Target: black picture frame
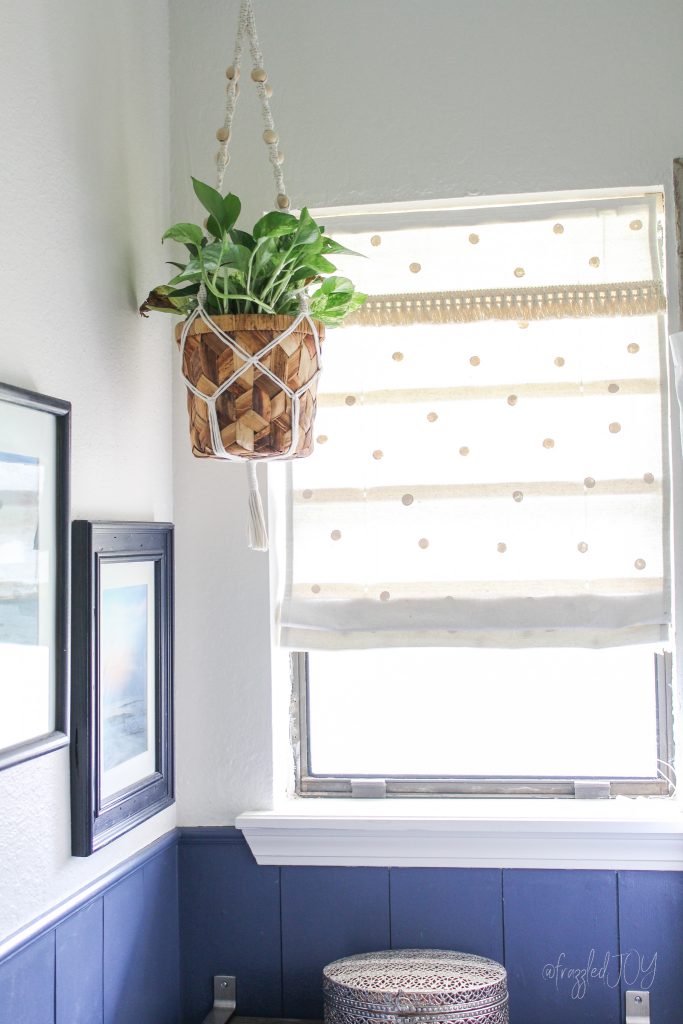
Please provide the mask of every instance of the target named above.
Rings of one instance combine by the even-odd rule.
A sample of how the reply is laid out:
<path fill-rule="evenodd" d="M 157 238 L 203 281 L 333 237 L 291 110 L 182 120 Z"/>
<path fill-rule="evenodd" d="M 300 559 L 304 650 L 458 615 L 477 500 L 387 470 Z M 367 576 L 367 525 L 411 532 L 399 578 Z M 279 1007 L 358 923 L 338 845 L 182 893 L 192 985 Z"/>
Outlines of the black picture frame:
<path fill-rule="evenodd" d="M 166 523 L 93 522 L 79 519 L 72 526 L 73 555 L 72 576 L 73 603 L 72 620 L 72 738 L 71 747 L 72 855 L 88 856 L 174 803 L 173 708 L 173 606 L 174 602 L 173 525 Z M 103 613 L 103 574 L 110 573 L 112 564 L 129 571 L 153 563 L 154 594 L 153 609 L 153 695 L 153 739 L 147 738 L 147 756 L 153 756 L 153 770 L 113 793 L 105 793 L 106 770 L 103 759 L 105 718 L 103 711 L 103 684 L 101 660 Z M 145 710 L 145 728 L 150 727 Z"/>
<path fill-rule="evenodd" d="M 53 541 L 55 565 L 53 577 L 53 608 L 50 617 L 53 638 L 54 692 L 54 728 L 50 731 L 0 749 L 0 771 L 61 748 L 69 744 L 70 668 L 70 457 L 71 407 L 69 402 L 0 382 L 0 418 L 3 414 L 3 408 L 18 407 L 40 414 L 47 414 L 55 418 L 54 468 L 54 500 L 50 515 L 54 529 Z"/>

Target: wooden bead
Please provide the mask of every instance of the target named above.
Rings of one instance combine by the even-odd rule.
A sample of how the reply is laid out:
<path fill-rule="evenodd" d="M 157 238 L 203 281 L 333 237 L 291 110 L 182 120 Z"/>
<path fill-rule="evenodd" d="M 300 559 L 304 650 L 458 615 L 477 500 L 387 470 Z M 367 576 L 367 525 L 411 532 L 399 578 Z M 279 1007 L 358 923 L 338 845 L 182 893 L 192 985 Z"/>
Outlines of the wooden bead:
<path fill-rule="evenodd" d="M 222 142 L 226 142 L 230 137 L 230 130 L 224 127 L 220 127 L 216 132 L 216 137 L 218 141 Z"/>
<path fill-rule="evenodd" d="M 268 85 L 264 86 L 264 90 L 266 97 L 270 99 L 273 95 L 273 90 L 272 86 Z"/>
<path fill-rule="evenodd" d="M 288 196 L 282 193 L 277 195 L 277 204 L 279 208 L 285 210 L 290 207 L 290 200 Z"/>
<path fill-rule="evenodd" d="M 282 165 L 284 163 L 285 159 L 284 154 L 280 151 L 278 151 L 276 157 L 276 161 L 278 165 Z"/>
<path fill-rule="evenodd" d="M 251 73 L 251 77 L 254 82 L 261 83 L 266 83 L 268 76 L 266 70 L 262 68 L 254 68 Z"/>
<path fill-rule="evenodd" d="M 228 80 L 239 79 L 240 73 L 239 69 L 237 69 L 231 64 L 226 70 L 226 76 Z"/>
<path fill-rule="evenodd" d="M 269 145 L 276 144 L 279 140 L 278 134 L 274 131 L 269 129 L 265 129 L 263 133 L 263 139 L 265 143 Z"/>

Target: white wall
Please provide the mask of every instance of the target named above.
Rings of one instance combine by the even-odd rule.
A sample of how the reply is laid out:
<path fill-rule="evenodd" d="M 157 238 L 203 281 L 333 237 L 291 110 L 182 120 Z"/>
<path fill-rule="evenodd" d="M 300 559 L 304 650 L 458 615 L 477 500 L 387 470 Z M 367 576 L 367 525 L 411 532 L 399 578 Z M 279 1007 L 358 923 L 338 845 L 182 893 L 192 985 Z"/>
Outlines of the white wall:
<path fill-rule="evenodd" d="M 72 510 L 74 518 L 172 519 L 171 440 L 171 345 L 167 320 L 143 320 L 135 313 L 138 302 L 165 272 L 159 239 L 168 221 L 168 148 L 169 130 L 168 12 L 165 0 L 121 0 L 107 4 L 85 0 L 15 0 L 3 4 L 0 35 L 0 283 L 5 323 L 0 330 L 0 380 L 70 400 L 73 404 Z M 69 752 L 65 749 L 0 772 L 0 939 L 175 825 L 174 807 L 87 860 L 70 858 Z"/>
<path fill-rule="evenodd" d="M 294 204 L 311 206 L 629 185 L 669 184 L 672 159 L 683 151 L 683 7 L 678 0 L 349 0 L 258 0 L 256 11 L 266 63 L 274 89 L 273 108 L 286 159 L 286 179 Z M 178 567 L 179 817 L 182 824 L 229 823 L 240 810 L 270 807 L 272 799 L 271 713 L 266 558 L 245 549 L 245 484 L 240 468 L 193 460 L 188 450 L 183 391 L 176 383 L 176 519 L 180 535 Z M 188 173 L 213 181 L 214 130 L 223 122 L 224 70 L 231 58 L 237 0 L 171 0 L 173 148 L 172 209 L 175 220 L 191 219 L 195 213 Z M 250 216 L 271 205 L 274 191 L 253 90 L 244 79 L 226 187 L 241 195 Z"/>

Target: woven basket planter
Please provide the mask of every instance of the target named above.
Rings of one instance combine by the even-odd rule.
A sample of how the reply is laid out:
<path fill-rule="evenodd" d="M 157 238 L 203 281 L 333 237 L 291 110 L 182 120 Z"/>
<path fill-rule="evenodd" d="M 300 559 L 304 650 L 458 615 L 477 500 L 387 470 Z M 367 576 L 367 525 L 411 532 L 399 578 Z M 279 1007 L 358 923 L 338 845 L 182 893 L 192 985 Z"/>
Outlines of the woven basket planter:
<path fill-rule="evenodd" d="M 183 376 L 198 391 L 210 398 L 243 365 L 244 369 L 216 400 L 215 405 L 220 436 L 225 449 L 230 455 L 247 459 L 265 459 L 286 455 L 291 449 L 293 408 L 292 399 L 283 385 L 293 392 L 299 391 L 314 377 L 319 368 L 314 336 L 309 322 L 305 319 L 262 358 L 260 364 L 248 364 L 198 316 L 192 324 L 186 338 L 182 369 Z M 215 324 L 244 352 L 254 355 L 288 329 L 296 319 L 288 316 L 260 314 L 214 316 Z M 207 402 L 188 389 L 187 396 L 190 432 L 193 454 L 198 457 L 223 457 L 213 449 Z M 312 452 L 317 380 L 300 395 L 297 445 L 289 457 L 306 457 Z M 176 327 L 176 339 L 180 346 L 184 323 Z M 320 342 L 324 336 L 324 326 L 316 322 Z M 266 368 L 277 380 L 267 374 L 262 367 Z"/>

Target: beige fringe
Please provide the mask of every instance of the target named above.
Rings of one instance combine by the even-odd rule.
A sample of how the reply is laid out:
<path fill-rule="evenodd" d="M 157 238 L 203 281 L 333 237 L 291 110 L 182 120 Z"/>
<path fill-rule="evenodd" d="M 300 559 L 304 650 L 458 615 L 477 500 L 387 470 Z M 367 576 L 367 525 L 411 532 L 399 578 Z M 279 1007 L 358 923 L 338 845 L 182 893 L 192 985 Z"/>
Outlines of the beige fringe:
<path fill-rule="evenodd" d="M 579 285 L 545 287 L 381 295 L 369 296 L 365 304 L 344 322 L 349 326 L 360 325 L 386 326 L 425 323 L 441 324 L 452 323 L 467 323 L 485 320 L 540 320 L 572 317 L 619 316 L 634 316 L 658 313 L 666 310 L 666 300 L 661 282 L 653 280 L 584 286 Z"/>

